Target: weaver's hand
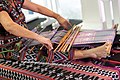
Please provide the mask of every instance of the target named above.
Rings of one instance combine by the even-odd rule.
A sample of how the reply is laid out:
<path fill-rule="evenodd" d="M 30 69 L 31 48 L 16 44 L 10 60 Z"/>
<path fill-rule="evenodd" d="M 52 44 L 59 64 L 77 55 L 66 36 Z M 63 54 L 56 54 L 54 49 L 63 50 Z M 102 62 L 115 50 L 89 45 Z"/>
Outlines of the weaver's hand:
<path fill-rule="evenodd" d="M 67 28 L 72 26 L 71 23 L 70 23 L 65 19 L 59 15 L 57 18 L 56 18 L 60 25 L 64 27 L 64 29 L 69 29 Z"/>
<path fill-rule="evenodd" d="M 38 37 L 38 41 L 42 44 L 50 51 L 53 49 L 52 43 L 51 43 L 50 39 L 46 38 L 42 36 L 41 35 L 39 39 Z"/>

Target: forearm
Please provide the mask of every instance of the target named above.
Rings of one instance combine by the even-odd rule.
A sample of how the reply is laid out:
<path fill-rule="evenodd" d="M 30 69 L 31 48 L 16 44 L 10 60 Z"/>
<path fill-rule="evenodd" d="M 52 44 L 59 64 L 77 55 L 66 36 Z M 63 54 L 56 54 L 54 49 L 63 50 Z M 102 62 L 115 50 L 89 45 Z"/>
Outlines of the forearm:
<path fill-rule="evenodd" d="M 40 13 L 47 16 L 57 19 L 60 15 L 46 8 L 47 7 L 38 6 L 38 13 Z"/>
<path fill-rule="evenodd" d="M 26 9 L 32 10 L 33 11 L 47 16 L 52 17 L 56 19 L 57 19 L 58 16 L 59 18 L 59 14 L 58 14 L 47 8 L 43 6 L 33 3 L 28 0 L 25 0 L 24 5 L 23 3 L 23 8 Z"/>
<path fill-rule="evenodd" d="M 25 28 L 20 26 L 19 25 L 15 23 L 10 23 L 12 24 L 6 25 L 4 26 L 8 26 L 10 27 L 6 29 L 9 33 L 20 37 L 24 37 L 33 39 L 37 40 L 39 38 L 43 38 L 43 37 Z"/>
<path fill-rule="evenodd" d="M 54 18 L 58 21 L 60 25 L 64 27 L 64 29 L 68 29 L 68 26 L 72 26 L 68 21 L 58 14 L 43 6 L 33 3 L 28 0 L 25 0 L 24 5 L 23 3 L 23 8 L 28 9 L 41 14 Z"/>
<path fill-rule="evenodd" d="M 35 33 L 21 26 L 14 22 L 13 21 L 10 17 L 8 13 L 5 11 L 1 11 L 0 14 L 0 22 L 5 30 L 11 34 L 21 37 L 24 37 L 34 39 L 38 41 L 42 44 L 44 44 L 50 51 L 53 47 L 52 46 L 51 40 L 50 42 L 50 39 L 46 38 Z"/>
<path fill-rule="evenodd" d="M 10 17 L 8 13 L 6 11 L 2 11 L 1 13 L 0 11 L 0 22 L 6 31 L 10 33 L 11 34 L 21 37 L 24 37 L 33 39 L 37 39 L 38 37 L 42 37 L 37 34 L 29 30 L 28 30 L 25 28 L 21 26 L 14 22 L 13 21 Z M 4 20 L 3 21 L 3 19 L 4 19 Z"/>

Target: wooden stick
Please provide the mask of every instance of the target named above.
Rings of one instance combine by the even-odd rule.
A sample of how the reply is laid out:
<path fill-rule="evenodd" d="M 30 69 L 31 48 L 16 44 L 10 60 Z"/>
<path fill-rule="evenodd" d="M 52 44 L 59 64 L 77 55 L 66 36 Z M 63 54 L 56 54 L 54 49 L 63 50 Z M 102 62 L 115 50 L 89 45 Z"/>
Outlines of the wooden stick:
<path fill-rule="evenodd" d="M 69 42 L 68 46 L 67 46 L 65 51 L 67 52 L 67 50 L 69 47 L 72 41 L 73 40 L 76 33 L 78 29 L 78 27 L 77 27 L 74 32 L 74 34 L 70 37 L 72 37 L 70 41 Z M 72 45 L 71 44 L 71 46 L 72 46 Z"/>
<path fill-rule="evenodd" d="M 80 27 L 78 27 L 76 32 L 75 35 L 74 35 L 72 40 L 67 50 L 68 53 L 72 45 L 78 34 L 80 30 Z"/>
<path fill-rule="evenodd" d="M 34 45 L 30 50 L 30 54 L 32 52 L 35 47 Z"/>
<path fill-rule="evenodd" d="M 64 44 L 66 45 L 62 48 L 61 52 L 66 52 L 67 48 L 68 48 L 69 44 Z M 76 34 L 77 28 L 78 27 L 76 27 L 69 37 L 69 39 L 67 41 L 69 40 L 71 36 L 74 36 L 75 32 Z M 71 39 L 72 39 L 72 38 L 71 37 Z M 70 42 L 69 41 L 69 43 L 70 43 Z"/>
<path fill-rule="evenodd" d="M 72 31 L 74 28 L 75 27 L 72 27 L 61 40 L 60 42 L 53 52 L 56 52 L 61 45 L 65 40 Z"/>
<path fill-rule="evenodd" d="M 66 52 L 66 50 L 69 45 L 70 44 L 65 44 L 65 45 L 61 51 L 62 52 Z"/>
<path fill-rule="evenodd" d="M 44 46 L 44 43 L 40 48 L 39 50 L 42 50 Z"/>
<path fill-rule="evenodd" d="M 74 30 L 73 29 L 71 33 L 70 34 L 70 36 L 69 34 L 67 38 L 60 47 L 58 51 L 59 53 L 61 50 L 61 53 L 64 49 L 66 45 L 67 47 L 67 44 L 66 44 L 69 39 L 74 32 Z"/>

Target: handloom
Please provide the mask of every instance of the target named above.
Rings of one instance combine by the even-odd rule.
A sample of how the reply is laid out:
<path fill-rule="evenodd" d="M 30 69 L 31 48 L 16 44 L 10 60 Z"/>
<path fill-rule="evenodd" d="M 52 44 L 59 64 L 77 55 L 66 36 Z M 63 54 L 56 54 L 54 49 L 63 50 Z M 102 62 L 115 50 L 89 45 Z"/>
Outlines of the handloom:
<path fill-rule="evenodd" d="M 79 33 L 79 29 L 72 30 L 73 28 L 71 30 L 70 29 L 66 35 L 66 31 L 65 30 L 59 31 L 49 31 L 41 33 L 41 35 L 46 36 L 44 37 L 50 38 L 53 43 L 58 44 L 57 47 L 55 44 L 56 48 L 52 51 L 56 53 L 52 53 L 52 52 L 45 54 L 47 55 L 43 54 L 46 56 L 42 56 L 40 52 L 40 54 L 39 58 L 42 59 L 42 58 L 45 59 L 46 57 L 50 57 L 48 59 L 50 58 L 53 59 L 53 56 L 57 58 L 58 59 L 60 58 L 65 59 L 63 58 L 67 59 L 66 58 L 65 56 L 61 54 L 61 52 L 65 54 L 68 53 L 71 48 L 72 47 L 76 47 L 80 48 L 84 47 L 93 48 L 96 46 L 98 46 L 99 43 L 103 43 L 107 41 L 109 41 L 113 42 L 114 40 L 115 34 L 115 30 L 113 29 L 105 30 L 89 31 L 80 31 Z M 27 53 L 26 56 L 29 56 L 29 54 L 34 54 L 34 55 L 40 51 L 41 47 L 40 45 L 35 46 L 37 47 L 33 47 L 27 48 L 29 49 L 25 52 Z M 53 35 L 55 36 L 51 38 L 51 35 Z M 93 43 L 98 44 L 94 46 Z M 72 37 L 75 37 L 75 39 L 72 39 Z M 47 51 L 45 50 L 43 51 L 41 52 L 43 52 Z M 76 36 L 73 35 L 76 34 Z M 60 38 L 64 37 L 63 38 L 63 39 Z M 56 54 L 58 55 L 53 55 Z M 38 56 L 37 54 L 36 56 Z"/>
<path fill-rule="evenodd" d="M 95 39 L 96 43 L 99 43 L 108 41 L 112 41 L 113 42 L 115 36 L 114 29 L 107 30 L 93 31 L 81 31 L 79 32 L 79 28 L 77 26 L 76 29 L 71 32 L 72 30 L 70 31 L 69 35 L 66 36 L 70 39 L 66 39 L 60 43 L 63 44 L 65 48 L 60 50 L 60 52 L 59 53 L 55 47 L 56 50 L 54 54 L 48 52 L 46 56 L 46 54 L 38 55 L 41 47 L 42 47 L 41 45 L 33 46 L 27 46 L 27 50 L 25 50 L 25 54 L 23 56 L 22 54 L 23 60 L 24 61 L 14 61 L 16 62 L 9 60 L 1 60 L 0 65 L 0 70 L 2 74 L 0 76 L 2 79 L 17 80 L 22 80 L 20 79 L 27 80 L 67 80 L 107 80 L 119 80 L 119 69 L 114 66 L 115 67 L 106 67 L 106 65 L 102 65 L 105 63 L 103 62 L 102 61 L 101 65 L 99 65 L 101 61 L 89 60 L 88 62 L 84 62 L 80 60 L 67 60 L 67 57 L 63 55 L 71 51 L 68 50 L 67 52 L 68 46 L 68 45 L 72 45 L 70 47 L 70 49 L 74 47 L 87 47 L 92 48 L 95 46 L 91 45 L 90 47 L 90 45 Z M 65 35 L 66 35 L 66 31 L 62 30 L 63 31 L 56 31 L 56 30 L 52 32 L 51 31 L 42 33 L 40 34 L 51 39 L 53 43 L 56 43 L 58 47 L 61 38 Z M 81 36 L 85 38 L 85 34 L 89 34 L 87 33 L 91 33 L 96 34 L 91 36 L 95 37 L 90 41 L 88 41 L 89 39 L 86 41 L 84 40 L 79 42 L 76 39 L 79 38 L 80 41 L 81 37 Z M 73 41 L 70 37 L 72 36 L 70 33 L 72 33 L 74 35 L 75 39 L 73 39 Z M 96 33 L 104 33 L 100 35 L 99 36 L 103 38 L 101 38 L 97 37 L 98 34 Z M 50 35 L 55 36 L 52 38 L 52 40 Z M 88 44 L 80 44 L 83 43 L 83 42 Z M 84 34 L 83 36 L 80 34 Z M 90 34 L 86 36 L 90 36 Z M 76 40 L 77 41 L 77 42 L 75 45 Z M 109 33 L 111 34 L 106 34 Z M 71 36 L 69 37 L 70 34 Z M 74 32 L 75 30 L 75 34 Z M 78 31 L 79 33 L 78 35 Z M 62 32 L 62 36 L 61 34 Z M 65 41 L 66 43 L 64 43 Z M 67 43 L 67 45 L 65 44 Z"/>

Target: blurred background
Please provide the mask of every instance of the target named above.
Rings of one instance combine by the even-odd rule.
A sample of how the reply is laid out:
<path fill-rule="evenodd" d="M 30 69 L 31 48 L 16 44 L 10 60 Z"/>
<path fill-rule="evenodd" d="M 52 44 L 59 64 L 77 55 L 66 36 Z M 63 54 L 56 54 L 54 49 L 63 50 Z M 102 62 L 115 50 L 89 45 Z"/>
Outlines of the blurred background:
<path fill-rule="evenodd" d="M 80 21 L 79 26 L 82 25 L 83 25 L 83 29 L 96 29 L 94 30 L 108 29 L 112 28 L 115 24 L 119 24 L 120 22 L 120 4 L 119 6 L 120 0 L 91 0 L 93 1 L 89 0 L 73 0 L 75 1 L 71 0 L 30 0 L 33 2 L 40 5 L 44 6 L 57 13 L 58 13 L 65 18 L 69 20 L 75 20 Z M 49 21 L 51 22 L 51 23 L 55 21 L 56 20 L 47 17 L 43 15 L 30 11 L 24 10 L 23 8 L 23 11 L 26 17 L 26 21 L 28 22 L 33 20 L 37 18 L 44 18 L 48 20 L 45 22 Z M 120 29 L 118 26 L 118 30 Z M 44 24 L 45 24 L 45 23 L 41 23 Z M 82 24 L 81 22 L 82 20 Z"/>

